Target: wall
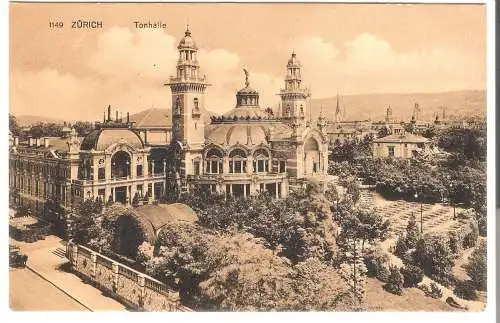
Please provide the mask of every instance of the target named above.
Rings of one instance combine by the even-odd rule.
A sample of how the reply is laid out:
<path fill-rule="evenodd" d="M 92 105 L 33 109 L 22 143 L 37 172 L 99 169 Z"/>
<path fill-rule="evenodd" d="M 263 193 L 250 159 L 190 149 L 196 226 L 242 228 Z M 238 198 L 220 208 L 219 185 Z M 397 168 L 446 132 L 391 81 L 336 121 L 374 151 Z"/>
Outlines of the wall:
<path fill-rule="evenodd" d="M 190 309 L 180 305 L 178 293 L 168 288 L 166 285 L 155 279 L 121 264 L 88 248 L 69 242 L 67 245 L 67 257 L 70 261 L 72 270 L 84 279 L 89 281 L 99 289 L 133 309 L 143 311 L 191 311 Z"/>

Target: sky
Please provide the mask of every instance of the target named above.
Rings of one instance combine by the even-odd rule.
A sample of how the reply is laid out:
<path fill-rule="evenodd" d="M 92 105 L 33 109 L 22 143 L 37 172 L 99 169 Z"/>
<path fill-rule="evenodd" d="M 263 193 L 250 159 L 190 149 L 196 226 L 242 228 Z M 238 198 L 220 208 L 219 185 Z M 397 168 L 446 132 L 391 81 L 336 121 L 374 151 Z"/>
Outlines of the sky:
<path fill-rule="evenodd" d="M 312 98 L 324 98 L 347 94 L 430 92 L 486 89 L 486 9 L 485 5 L 377 4 L 155 4 L 91 3 L 69 4 L 15 3 L 10 5 L 10 111 L 17 115 L 26 114 L 72 120 L 100 120 L 107 106 L 132 114 L 150 108 L 171 108 L 171 92 L 164 84 L 175 71 L 178 41 L 183 37 L 187 22 L 198 47 L 201 70 L 212 85 L 207 89 L 206 108 L 217 113 L 225 112 L 235 107 L 235 92 L 244 86 L 243 68 L 249 69 L 251 86 L 260 92 L 261 108 L 277 106 L 286 70 L 286 64 L 293 49 L 303 66 L 303 83 L 312 90 Z M 103 29 L 72 29 L 71 22 L 78 19 L 102 21 Z M 166 23 L 166 29 L 137 29 L 133 21 Z M 49 21 L 64 21 L 64 28 L 49 28 Z"/>

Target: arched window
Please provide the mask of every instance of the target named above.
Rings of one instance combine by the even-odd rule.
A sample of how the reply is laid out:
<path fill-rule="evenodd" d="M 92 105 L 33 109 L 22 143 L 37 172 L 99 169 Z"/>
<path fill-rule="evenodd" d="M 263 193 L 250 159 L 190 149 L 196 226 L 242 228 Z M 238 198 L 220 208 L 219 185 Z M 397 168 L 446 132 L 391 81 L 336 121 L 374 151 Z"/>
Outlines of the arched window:
<path fill-rule="evenodd" d="M 211 174 L 218 174 L 223 173 L 223 155 L 221 151 L 218 149 L 212 148 L 206 152 L 206 160 L 205 165 L 206 173 Z"/>
<path fill-rule="evenodd" d="M 268 152 L 264 149 L 259 149 L 254 152 L 253 159 L 253 172 L 269 172 L 269 156 Z"/>
<path fill-rule="evenodd" d="M 229 169 L 230 173 L 244 173 L 248 170 L 246 170 L 247 165 L 246 164 L 246 154 L 243 150 L 239 149 L 234 149 L 229 155 L 230 160 L 229 163 Z"/>
<path fill-rule="evenodd" d="M 130 176 L 130 155 L 127 153 L 123 151 L 117 151 L 113 156 L 111 160 L 112 167 L 111 172 L 112 170 L 111 174 L 112 178 L 125 178 L 129 176 Z"/>

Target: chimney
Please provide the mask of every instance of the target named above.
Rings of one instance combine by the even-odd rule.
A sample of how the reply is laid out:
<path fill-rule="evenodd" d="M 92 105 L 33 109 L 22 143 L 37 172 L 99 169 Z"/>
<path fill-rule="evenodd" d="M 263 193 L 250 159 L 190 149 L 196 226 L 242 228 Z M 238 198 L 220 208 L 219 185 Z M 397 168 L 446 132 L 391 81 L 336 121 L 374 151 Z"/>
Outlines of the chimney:
<path fill-rule="evenodd" d="M 115 121 L 118 122 L 118 110 L 115 110 L 116 116 Z"/>
<path fill-rule="evenodd" d="M 111 107 L 112 106 L 108 105 L 108 121 L 111 121 Z"/>
<path fill-rule="evenodd" d="M 127 124 L 130 123 L 129 114 L 129 112 L 127 112 Z"/>

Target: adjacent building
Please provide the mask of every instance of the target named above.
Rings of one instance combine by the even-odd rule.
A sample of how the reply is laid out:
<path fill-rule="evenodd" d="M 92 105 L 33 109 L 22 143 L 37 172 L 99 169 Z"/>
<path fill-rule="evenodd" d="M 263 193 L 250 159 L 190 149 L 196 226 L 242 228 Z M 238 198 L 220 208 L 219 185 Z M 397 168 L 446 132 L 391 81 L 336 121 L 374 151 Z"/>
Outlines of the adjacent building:
<path fill-rule="evenodd" d="M 373 157 L 384 157 L 407 158 L 411 158 L 428 149 L 430 144 L 428 139 L 411 133 L 407 133 L 403 131 L 403 132 L 397 134 L 393 134 L 373 140 Z"/>

